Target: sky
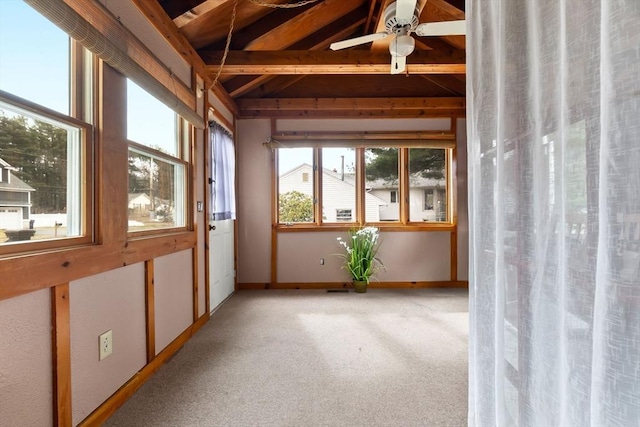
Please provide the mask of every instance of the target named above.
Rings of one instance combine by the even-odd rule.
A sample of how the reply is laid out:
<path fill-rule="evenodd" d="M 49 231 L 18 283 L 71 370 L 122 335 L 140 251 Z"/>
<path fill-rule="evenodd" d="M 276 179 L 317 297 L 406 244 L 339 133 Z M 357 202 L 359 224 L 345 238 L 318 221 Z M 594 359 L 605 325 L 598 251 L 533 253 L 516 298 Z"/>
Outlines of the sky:
<path fill-rule="evenodd" d="M 69 114 L 69 80 L 68 76 L 69 50 L 68 36 L 20 0 L 0 0 L 0 89 L 29 100 L 64 114 Z"/>
<path fill-rule="evenodd" d="M 69 36 L 21 0 L 0 0 L 0 89 L 64 114 L 69 114 Z M 128 139 L 149 146 L 159 147 L 166 152 L 176 155 L 174 111 L 129 81 L 127 86 L 128 92 L 128 125 L 127 129 Z"/>

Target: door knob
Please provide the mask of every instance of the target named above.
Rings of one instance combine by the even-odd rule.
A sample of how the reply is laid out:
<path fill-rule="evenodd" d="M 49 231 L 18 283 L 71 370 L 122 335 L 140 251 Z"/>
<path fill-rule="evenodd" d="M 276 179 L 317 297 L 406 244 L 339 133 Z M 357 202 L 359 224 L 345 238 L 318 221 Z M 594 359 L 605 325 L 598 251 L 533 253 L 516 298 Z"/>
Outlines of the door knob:
<path fill-rule="evenodd" d="M 209 225 L 209 231 L 211 231 L 216 230 L 216 226 L 214 225 Z"/>

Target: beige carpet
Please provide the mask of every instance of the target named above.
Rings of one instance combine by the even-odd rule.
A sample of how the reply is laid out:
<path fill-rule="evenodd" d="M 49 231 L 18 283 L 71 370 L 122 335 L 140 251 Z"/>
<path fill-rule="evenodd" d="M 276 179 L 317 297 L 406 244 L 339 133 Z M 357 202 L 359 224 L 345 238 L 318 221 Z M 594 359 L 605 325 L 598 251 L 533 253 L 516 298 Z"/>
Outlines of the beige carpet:
<path fill-rule="evenodd" d="M 105 425 L 114 426 L 467 426 L 467 378 L 468 292 L 461 289 L 419 289 L 387 290 L 371 289 L 365 294 L 299 290 L 283 291 L 241 291 L 229 299 L 171 361 L 160 369 Z"/>

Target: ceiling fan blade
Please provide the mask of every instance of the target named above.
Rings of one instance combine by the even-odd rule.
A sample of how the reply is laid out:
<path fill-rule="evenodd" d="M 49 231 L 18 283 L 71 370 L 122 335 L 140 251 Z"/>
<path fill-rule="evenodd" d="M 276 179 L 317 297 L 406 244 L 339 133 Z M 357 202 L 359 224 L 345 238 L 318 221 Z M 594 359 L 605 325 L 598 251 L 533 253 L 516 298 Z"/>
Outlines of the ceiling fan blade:
<path fill-rule="evenodd" d="M 338 50 L 347 48 L 367 43 L 385 38 L 390 34 L 384 32 L 380 32 L 354 38 L 332 43 L 330 46 L 330 50 Z"/>
<path fill-rule="evenodd" d="M 391 66 L 391 74 L 400 74 L 404 72 L 406 67 L 406 56 L 393 56 L 392 54 L 391 59 L 392 57 Z"/>
<path fill-rule="evenodd" d="M 400 22 L 405 23 L 410 23 L 414 15 L 416 7 L 417 0 L 396 0 L 396 19 Z"/>
<path fill-rule="evenodd" d="M 466 20 L 459 20 L 457 21 L 449 21 L 425 23 L 419 24 L 416 28 L 415 33 L 419 36 L 441 36 L 464 35 L 466 34 Z"/>

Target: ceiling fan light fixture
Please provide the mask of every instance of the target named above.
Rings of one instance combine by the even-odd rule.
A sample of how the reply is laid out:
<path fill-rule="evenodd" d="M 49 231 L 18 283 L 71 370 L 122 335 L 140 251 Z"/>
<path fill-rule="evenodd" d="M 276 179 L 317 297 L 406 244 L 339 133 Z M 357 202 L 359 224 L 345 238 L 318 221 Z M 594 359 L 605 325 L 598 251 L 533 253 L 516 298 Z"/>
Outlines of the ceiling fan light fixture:
<path fill-rule="evenodd" d="M 405 57 L 409 55 L 414 51 L 415 47 L 415 42 L 414 38 L 409 35 L 398 35 L 389 45 L 389 51 L 392 56 L 401 57 Z"/>

